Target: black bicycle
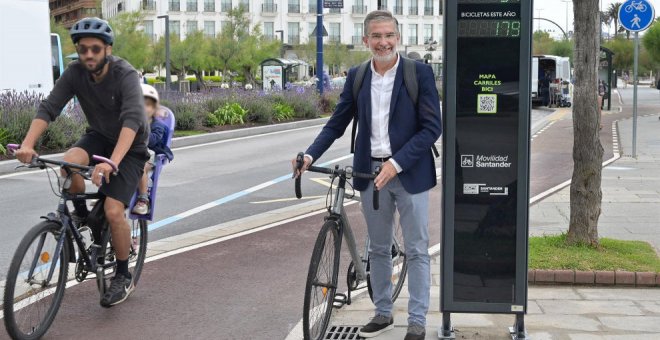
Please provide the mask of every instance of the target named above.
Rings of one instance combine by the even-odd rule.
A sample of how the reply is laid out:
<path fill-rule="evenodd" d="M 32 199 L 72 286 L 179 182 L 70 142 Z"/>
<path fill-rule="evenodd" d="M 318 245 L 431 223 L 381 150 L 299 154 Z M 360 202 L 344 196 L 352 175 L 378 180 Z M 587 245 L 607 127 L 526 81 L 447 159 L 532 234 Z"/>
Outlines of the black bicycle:
<path fill-rule="evenodd" d="M 60 198 L 56 212 L 48 214 L 24 236 L 14 254 L 7 276 L 3 302 L 4 323 L 9 334 L 13 339 L 38 339 L 45 334 L 55 318 L 63 298 L 66 284 L 70 279 L 69 270 L 73 268 L 75 281 L 81 282 L 87 279 L 89 274 L 96 279 L 99 292 L 102 297 L 116 268 L 115 252 L 112 246 L 110 229 L 103 210 L 104 198 L 99 192 L 76 194 L 69 192 L 73 175 L 79 175 L 90 181 L 93 167 L 35 157 L 27 168 L 46 169 L 52 188 L 53 184 L 49 171 L 54 172 L 57 180 L 58 189 L 52 191 Z M 134 219 L 131 230 L 132 242 L 129 255 L 129 263 L 134 284 L 138 282 L 145 258 L 147 246 L 147 221 Z M 74 222 L 68 204 L 75 199 L 83 199 L 94 204 L 85 224 Z M 108 159 L 100 156 L 93 156 L 94 162 L 110 164 L 117 171 L 116 165 Z M 61 178 L 57 175 L 56 166 L 62 167 L 66 175 Z M 11 152 L 18 150 L 18 145 L 11 144 L 6 148 Z"/>
<path fill-rule="evenodd" d="M 370 278 L 368 253 L 370 241 L 366 238 L 363 255 L 359 254 L 354 235 L 347 216 L 344 210 L 345 187 L 348 179 L 355 177 L 373 180 L 378 174 L 378 168 L 374 174 L 365 174 L 354 171 L 350 166 L 342 169 L 337 166 L 330 168 L 311 166 L 306 170 L 330 175 L 332 183 L 338 179 L 334 197 L 330 196 L 328 207 L 328 214 L 316 240 L 309 267 L 305 291 L 303 310 L 303 334 L 305 340 L 325 339 L 325 335 L 329 322 L 333 307 L 338 308 L 351 303 L 351 292 L 365 288 L 365 283 L 371 299 L 373 300 Z M 400 224 L 396 222 L 392 243 L 392 301 L 396 300 L 403 286 L 407 270 L 407 265 L 402 234 Z M 352 260 L 348 267 L 347 278 L 348 294 L 337 293 L 340 256 L 342 237 L 346 240 Z M 296 198 L 302 198 L 301 185 L 301 176 L 297 176 L 295 183 Z M 373 190 L 373 206 L 376 211 L 379 207 L 379 190 Z M 297 157 L 297 169 L 302 169 L 305 154 L 299 153 Z"/>

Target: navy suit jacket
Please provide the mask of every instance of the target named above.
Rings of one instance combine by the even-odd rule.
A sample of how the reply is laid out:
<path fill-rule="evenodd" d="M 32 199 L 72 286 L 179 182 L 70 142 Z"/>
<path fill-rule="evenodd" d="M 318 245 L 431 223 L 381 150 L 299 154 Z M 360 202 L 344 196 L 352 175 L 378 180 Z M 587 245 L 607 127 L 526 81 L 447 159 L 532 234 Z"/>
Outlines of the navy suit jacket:
<path fill-rule="evenodd" d="M 388 127 L 393 159 L 401 166 L 402 172 L 397 175 L 407 192 L 414 194 L 428 190 L 437 184 L 436 171 L 432 146 L 440 136 L 442 131 L 440 104 L 432 69 L 427 65 L 416 61 L 416 71 L 419 91 L 417 109 L 408 94 L 403 79 L 403 62 L 400 60 L 396 73 L 392 94 Z M 371 159 L 371 146 L 370 142 L 372 113 L 371 106 L 371 84 L 372 74 L 371 67 L 367 69 L 357 100 L 353 100 L 352 87 L 357 70 L 356 66 L 349 70 L 345 84 L 338 103 L 332 116 L 306 152 L 316 161 L 332 144 L 337 139 L 341 137 L 352 120 L 357 109 L 359 121 L 355 145 L 355 153 L 353 163 L 354 170 L 363 173 L 370 173 L 372 168 Z M 354 188 L 360 191 L 367 190 L 368 180 L 354 178 Z"/>

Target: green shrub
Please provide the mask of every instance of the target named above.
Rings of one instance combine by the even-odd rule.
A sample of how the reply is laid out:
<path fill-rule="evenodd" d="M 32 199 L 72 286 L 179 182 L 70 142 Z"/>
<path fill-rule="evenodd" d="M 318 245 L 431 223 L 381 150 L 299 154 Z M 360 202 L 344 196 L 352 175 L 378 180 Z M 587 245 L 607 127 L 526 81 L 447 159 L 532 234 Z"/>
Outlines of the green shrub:
<path fill-rule="evenodd" d="M 0 155 L 5 155 L 7 152 L 6 148 L 5 150 L 5 145 L 10 143 L 12 141 L 8 138 L 10 138 L 10 131 L 4 128 L 0 128 Z"/>
<path fill-rule="evenodd" d="M 289 105 L 285 103 L 276 103 L 274 106 L 275 114 L 273 118 L 278 121 L 291 120 L 294 116 L 294 109 Z"/>
<path fill-rule="evenodd" d="M 63 115 L 50 124 L 48 129 L 43 136 L 41 140 L 41 147 L 48 150 L 62 150 L 67 148 L 76 142 L 85 131 L 87 124 L 79 122 L 71 117 Z"/>
<path fill-rule="evenodd" d="M 246 101 L 243 105 L 249 113 L 247 117 L 247 121 L 251 122 L 266 123 L 272 123 L 273 119 L 276 114 L 273 104 L 269 101 L 265 99 L 255 100 Z"/>
<path fill-rule="evenodd" d="M 175 130 L 194 130 L 199 127 L 197 115 L 192 109 L 183 108 L 179 110 L 174 110 L 176 117 L 176 125 Z"/>
<path fill-rule="evenodd" d="M 208 113 L 206 117 L 206 120 L 204 125 L 208 127 L 214 127 L 220 125 L 220 122 L 216 115 L 212 113 Z"/>
<path fill-rule="evenodd" d="M 215 111 L 214 114 L 218 119 L 220 125 L 232 124 L 244 124 L 248 111 L 243 108 L 239 103 L 234 102 L 232 103 L 227 103 L 222 107 Z"/>
<path fill-rule="evenodd" d="M 214 82 L 218 83 L 222 82 L 222 77 L 220 76 L 204 76 L 203 79 L 206 82 Z"/>

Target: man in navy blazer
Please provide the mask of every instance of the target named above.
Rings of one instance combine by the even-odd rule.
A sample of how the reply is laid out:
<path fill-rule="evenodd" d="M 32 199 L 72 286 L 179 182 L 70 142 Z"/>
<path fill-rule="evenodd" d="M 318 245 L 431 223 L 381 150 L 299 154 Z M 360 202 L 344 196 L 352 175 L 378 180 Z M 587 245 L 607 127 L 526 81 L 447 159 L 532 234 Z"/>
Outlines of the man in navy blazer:
<path fill-rule="evenodd" d="M 435 163 L 432 147 L 442 133 L 439 98 L 432 69 L 427 65 L 415 61 L 419 93 L 416 106 L 406 89 L 403 73 L 403 62 L 396 50 L 401 37 L 398 31 L 398 22 L 388 11 L 373 11 L 367 15 L 364 24 L 366 31 L 363 41 L 372 53 L 371 64 L 365 75 L 357 98 L 353 98 L 353 86 L 357 71 L 356 66 L 350 70 L 338 104 L 332 116 L 306 152 L 303 171 L 326 151 L 334 141 L 342 136 L 357 113 L 359 123 L 353 164 L 355 172 L 370 173 L 378 166 L 382 169 L 375 181 L 354 178 L 354 188 L 361 192 L 362 206 L 371 242 L 370 257 L 370 270 L 374 301 L 376 308 L 374 318 L 359 331 L 361 337 L 373 337 L 393 328 L 392 307 L 392 269 L 391 246 L 395 210 L 399 211 L 404 240 L 404 247 L 408 263 L 408 282 L 410 295 L 407 340 L 424 339 L 430 291 L 430 271 L 428 219 L 429 209 L 429 190 L 437 184 Z M 375 186 L 380 192 L 380 210 L 373 210 L 372 194 Z M 301 175 L 295 169 L 294 158 L 294 175 Z"/>

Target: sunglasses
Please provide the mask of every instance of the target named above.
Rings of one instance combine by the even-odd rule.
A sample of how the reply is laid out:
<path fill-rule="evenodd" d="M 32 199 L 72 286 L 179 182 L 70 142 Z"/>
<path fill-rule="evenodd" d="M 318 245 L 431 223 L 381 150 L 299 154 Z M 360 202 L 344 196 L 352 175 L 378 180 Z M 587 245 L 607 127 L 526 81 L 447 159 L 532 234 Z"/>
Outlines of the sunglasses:
<path fill-rule="evenodd" d="M 101 53 L 102 50 L 103 52 L 104 47 L 99 45 L 94 45 L 90 47 L 83 45 L 77 45 L 76 48 L 77 53 L 81 55 L 85 55 L 90 50 L 91 50 L 93 54 L 97 54 Z"/>

